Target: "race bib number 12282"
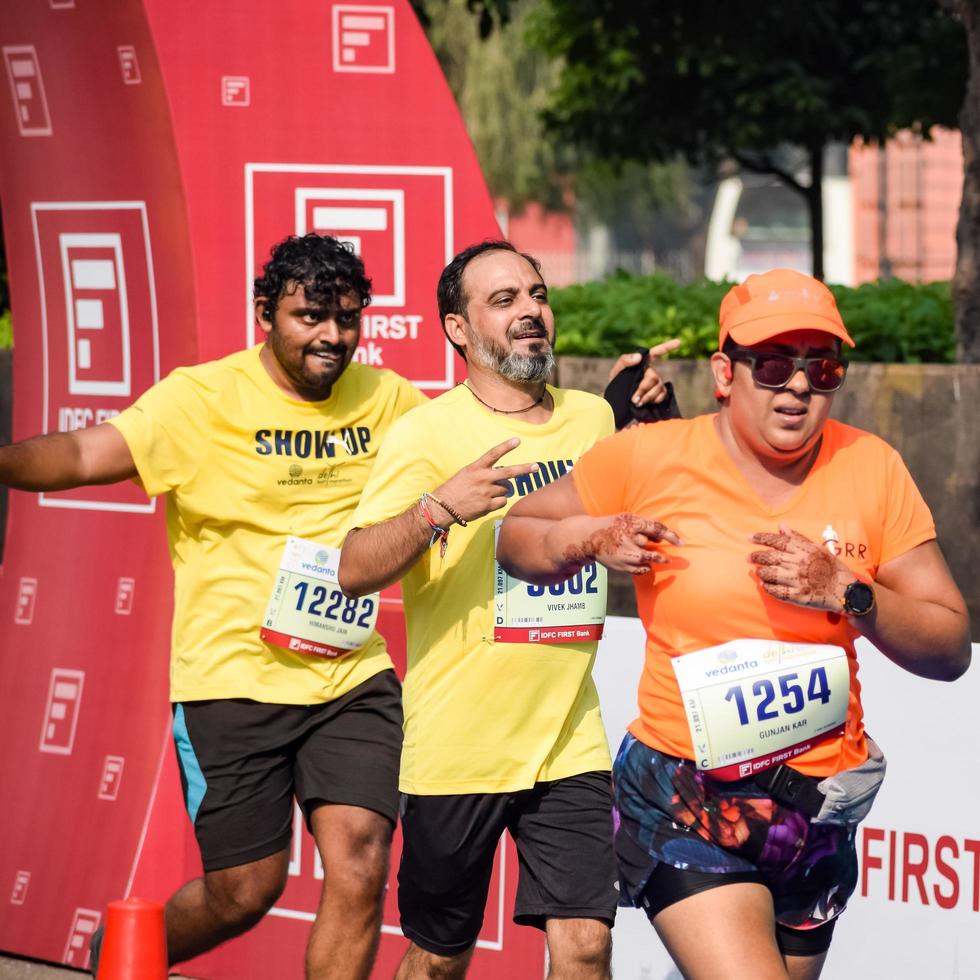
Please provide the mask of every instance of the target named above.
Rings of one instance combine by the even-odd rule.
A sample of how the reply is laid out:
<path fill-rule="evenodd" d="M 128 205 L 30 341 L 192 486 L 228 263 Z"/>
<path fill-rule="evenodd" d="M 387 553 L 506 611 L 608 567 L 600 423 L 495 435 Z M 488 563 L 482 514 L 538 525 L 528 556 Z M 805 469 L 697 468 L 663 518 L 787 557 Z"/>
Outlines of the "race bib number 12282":
<path fill-rule="evenodd" d="M 363 645 L 372 634 L 378 615 L 379 597 L 377 593 L 356 599 L 344 596 L 337 581 L 339 551 L 301 538 L 289 536 L 259 635 L 267 642 L 295 652 L 331 658 L 342 656 Z"/>

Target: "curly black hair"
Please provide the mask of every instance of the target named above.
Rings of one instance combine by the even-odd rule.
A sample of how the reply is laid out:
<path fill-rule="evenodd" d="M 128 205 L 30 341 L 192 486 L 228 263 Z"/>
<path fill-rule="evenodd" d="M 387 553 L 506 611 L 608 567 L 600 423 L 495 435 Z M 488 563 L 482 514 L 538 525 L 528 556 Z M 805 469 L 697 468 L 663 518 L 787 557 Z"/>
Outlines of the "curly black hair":
<path fill-rule="evenodd" d="M 359 298 L 362 309 L 371 301 L 371 281 L 366 275 L 363 261 L 355 254 L 350 246 L 330 236 L 310 233 L 303 236 L 289 236 L 272 247 L 269 260 L 263 267 L 262 274 L 254 280 L 254 296 L 266 298 L 265 311 L 270 319 L 283 296 L 291 290 L 290 283 L 302 284 L 309 302 L 324 310 L 337 309 L 343 296 L 354 292 Z"/>
<path fill-rule="evenodd" d="M 450 343 L 461 357 L 466 360 L 464 349 L 449 339 L 444 320 L 449 313 L 465 317 L 468 300 L 463 287 L 463 276 L 466 266 L 474 259 L 480 255 L 490 251 L 508 251 L 520 255 L 528 261 L 539 275 L 540 263 L 531 255 L 521 252 L 509 241 L 488 239 L 470 246 L 458 253 L 444 269 L 441 273 L 437 288 L 437 298 L 440 321 Z"/>

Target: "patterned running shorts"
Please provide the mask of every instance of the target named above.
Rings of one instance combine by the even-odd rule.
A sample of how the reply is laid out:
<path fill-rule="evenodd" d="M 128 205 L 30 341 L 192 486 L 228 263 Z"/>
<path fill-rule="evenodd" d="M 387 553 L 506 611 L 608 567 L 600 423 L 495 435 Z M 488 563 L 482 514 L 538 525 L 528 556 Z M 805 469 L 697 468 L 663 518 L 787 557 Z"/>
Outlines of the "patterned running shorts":
<path fill-rule="evenodd" d="M 858 871 L 854 825 L 812 824 L 804 813 L 773 800 L 752 778 L 735 781 L 719 781 L 697 770 L 693 762 L 659 753 L 627 733 L 614 763 L 614 833 L 620 880 L 621 905 L 643 907 L 644 890 L 652 872 L 661 861 L 676 868 L 716 874 L 757 873 L 773 894 L 777 923 L 795 929 L 810 929 L 827 923 L 842 912 L 856 884 Z"/>

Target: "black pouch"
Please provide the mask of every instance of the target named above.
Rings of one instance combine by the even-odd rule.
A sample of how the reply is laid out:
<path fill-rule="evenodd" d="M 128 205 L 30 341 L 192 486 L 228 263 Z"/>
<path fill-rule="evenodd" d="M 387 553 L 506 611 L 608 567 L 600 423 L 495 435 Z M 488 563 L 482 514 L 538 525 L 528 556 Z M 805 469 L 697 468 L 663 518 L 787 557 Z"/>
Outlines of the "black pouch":
<path fill-rule="evenodd" d="M 754 782 L 765 790 L 774 801 L 793 808 L 807 815 L 813 821 L 821 811 L 825 803 L 825 795 L 821 791 L 817 780 L 801 773 L 785 765 L 779 765 L 753 777 Z"/>

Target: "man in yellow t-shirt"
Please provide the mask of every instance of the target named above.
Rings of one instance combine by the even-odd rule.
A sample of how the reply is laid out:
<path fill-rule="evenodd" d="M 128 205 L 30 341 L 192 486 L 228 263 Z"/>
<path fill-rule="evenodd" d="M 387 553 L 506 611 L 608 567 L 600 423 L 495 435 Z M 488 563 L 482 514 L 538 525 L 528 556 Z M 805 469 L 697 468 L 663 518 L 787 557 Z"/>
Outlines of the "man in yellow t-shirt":
<path fill-rule="evenodd" d="M 176 577 L 171 682 L 175 737 L 186 801 L 201 851 L 205 877 L 185 884 L 166 904 L 168 961 L 181 962 L 251 928 L 269 909 L 285 887 L 294 795 L 302 807 L 324 863 L 325 889 L 307 952 L 308 977 L 365 977 L 369 974 L 377 948 L 390 842 L 398 805 L 397 775 L 402 737 L 400 686 L 381 638 L 373 629 L 378 597 L 348 601 L 336 586 L 336 553 L 385 433 L 395 419 L 427 399 L 396 374 L 351 363 L 371 288 L 360 259 L 330 237 L 309 235 L 280 242 L 255 284 L 255 314 L 266 344 L 219 360 L 174 371 L 118 417 L 91 429 L 49 434 L 0 450 L 0 484 L 37 491 L 136 478 L 149 495 L 166 494 L 168 539 Z"/>
<path fill-rule="evenodd" d="M 341 552 L 340 582 L 347 595 L 365 595 L 401 578 L 407 623 L 408 661 L 404 692 L 406 719 L 401 771 L 403 852 L 398 879 L 402 930 L 412 942 L 397 977 L 463 977 L 482 924 L 495 849 L 505 828 L 517 843 L 521 866 L 514 920 L 545 929 L 554 974 L 597 978 L 609 976 L 610 932 L 617 902 L 611 826 L 610 759 L 591 671 L 605 610 L 605 578 L 594 564 L 560 589 L 541 589 L 508 579 L 494 561 L 496 526 L 510 504 L 568 471 L 588 448 L 614 430 L 611 409 L 596 396 L 549 386 L 555 323 L 537 263 L 505 242 L 485 242 L 461 252 L 443 272 L 438 289 L 440 314 L 448 338 L 467 362 L 468 381 L 400 419 L 389 431 Z"/>

